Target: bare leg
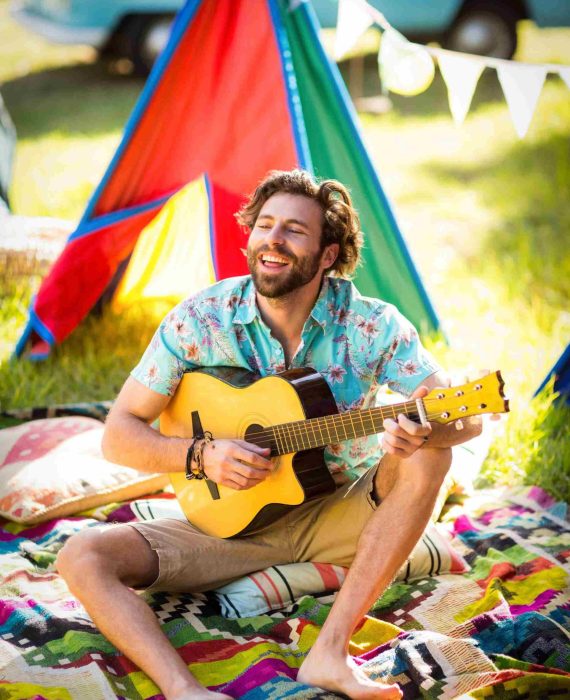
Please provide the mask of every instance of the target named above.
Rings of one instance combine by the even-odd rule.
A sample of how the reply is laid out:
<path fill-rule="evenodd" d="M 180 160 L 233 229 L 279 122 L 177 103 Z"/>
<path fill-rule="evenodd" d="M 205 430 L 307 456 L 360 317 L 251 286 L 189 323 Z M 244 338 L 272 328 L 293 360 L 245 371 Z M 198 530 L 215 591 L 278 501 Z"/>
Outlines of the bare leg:
<path fill-rule="evenodd" d="M 143 537 L 132 527 L 119 525 L 114 527 L 86 530 L 70 538 L 58 556 L 57 567 L 72 592 L 82 603 L 102 634 L 150 677 L 157 684 L 168 700 L 231 700 L 230 696 L 210 691 L 201 686 L 191 674 L 184 662 L 163 632 L 153 611 L 139 595 L 128 587 L 146 587 L 155 580 L 158 573 L 158 557 Z"/>
<path fill-rule="evenodd" d="M 375 483 L 375 490 L 382 503 L 367 524 L 360 536 L 355 557 L 342 587 L 317 639 L 299 672 L 298 680 L 311 685 L 342 693 L 355 700 L 370 700 L 378 698 L 400 698 L 402 694 L 398 686 L 373 682 L 352 664 L 348 651 L 349 640 L 355 627 L 378 597 L 387 587 L 416 544 L 428 523 L 441 484 L 451 462 L 451 450 L 423 447 L 405 461 L 387 454 L 381 460 Z"/>

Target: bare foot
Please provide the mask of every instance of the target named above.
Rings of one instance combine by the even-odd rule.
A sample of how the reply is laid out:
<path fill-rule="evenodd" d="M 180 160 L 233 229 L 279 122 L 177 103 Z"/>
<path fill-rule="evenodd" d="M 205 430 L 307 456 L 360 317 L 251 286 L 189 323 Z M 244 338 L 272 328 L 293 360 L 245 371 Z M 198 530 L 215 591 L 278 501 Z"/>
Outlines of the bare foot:
<path fill-rule="evenodd" d="M 311 651 L 299 671 L 297 678 L 299 682 L 345 695 L 352 700 L 400 700 L 403 695 L 401 690 L 397 684 L 390 685 L 372 680 L 359 668 L 349 656 L 338 658 L 325 657 Z"/>

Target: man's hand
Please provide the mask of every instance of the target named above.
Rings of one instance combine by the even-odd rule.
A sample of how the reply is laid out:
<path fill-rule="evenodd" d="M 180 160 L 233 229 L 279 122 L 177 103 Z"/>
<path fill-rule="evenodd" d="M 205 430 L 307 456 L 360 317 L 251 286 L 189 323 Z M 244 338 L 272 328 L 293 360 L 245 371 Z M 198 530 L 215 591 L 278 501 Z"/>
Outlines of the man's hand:
<path fill-rule="evenodd" d="M 272 471 L 274 465 L 268 458 L 270 454 L 270 448 L 262 448 L 242 440 L 217 439 L 205 445 L 203 454 L 204 464 L 204 471 L 207 477 L 213 481 L 224 486 L 238 490 L 248 489 L 264 480 Z"/>
<path fill-rule="evenodd" d="M 431 425 L 424 426 L 411 420 L 403 414 L 399 414 L 396 420 L 390 419 L 386 419 L 383 424 L 385 431 L 382 438 L 382 446 L 384 451 L 388 453 L 403 459 L 409 457 L 423 445 L 432 431 Z M 429 393 L 428 388 L 424 386 L 419 386 L 410 397 L 413 399 L 422 398 Z"/>

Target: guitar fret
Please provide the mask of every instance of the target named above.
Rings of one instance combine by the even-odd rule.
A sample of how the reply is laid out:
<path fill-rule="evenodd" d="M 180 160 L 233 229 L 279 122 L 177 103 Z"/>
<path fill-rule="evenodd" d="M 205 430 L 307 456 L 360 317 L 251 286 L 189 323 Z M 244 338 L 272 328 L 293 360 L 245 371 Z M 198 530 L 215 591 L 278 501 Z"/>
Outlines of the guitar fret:
<path fill-rule="evenodd" d="M 373 409 L 369 408 L 367 412 L 368 414 L 368 419 L 370 422 L 370 430 L 376 433 L 377 427 L 375 419 L 375 413 Z"/>
<path fill-rule="evenodd" d="M 310 419 L 308 422 L 311 428 L 313 435 L 313 440 L 314 444 L 310 447 L 315 447 L 319 445 L 318 439 L 315 432 L 315 419 Z"/>
<path fill-rule="evenodd" d="M 337 438 L 336 442 L 339 443 L 343 442 L 342 441 L 339 434 L 334 420 L 334 416 L 333 415 L 331 422 L 335 430 L 336 438 Z"/>
<path fill-rule="evenodd" d="M 308 435 L 306 435 L 306 431 L 304 430 L 300 424 L 299 425 L 299 437 L 301 438 L 303 446 L 303 449 L 307 449 L 309 445 L 305 446 L 305 437 L 307 437 L 307 443 L 308 441 Z"/>
<path fill-rule="evenodd" d="M 346 420 L 346 416 L 344 416 L 341 414 L 340 418 L 341 424 L 345 434 L 345 440 L 347 440 L 349 439 L 349 435 L 346 428 L 347 421 Z"/>
<path fill-rule="evenodd" d="M 288 443 L 287 432 L 286 434 L 285 425 L 287 424 L 281 424 L 280 427 L 280 431 L 283 453 L 285 454 L 289 452 L 291 447 Z"/>
<path fill-rule="evenodd" d="M 277 425 L 273 426 L 273 429 L 279 454 L 284 454 L 282 441 L 281 438 L 279 431 L 279 427 L 280 426 Z"/>
<path fill-rule="evenodd" d="M 354 427 L 354 422 L 352 416 L 352 412 L 348 413 L 351 424 L 352 430 L 354 434 L 354 437 L 359 437 L 356 432 L 355 425 Z"/>
<path fill-rule="evenodd" d="M 297 452 L 298 448 L 295 439 L 295 434 L 291 427 L 291 423 L 285 423 L 283 426 L 283 432 L 286 434 L 288 442 L 290 443 L 288 452 Z"/>
<path fill-rule="evenodd" d="M 302 448 L 302 446 L 299 440 L 299 436 L 298 433 L 295 428 L 295 423 L 291 424 L 290 425 L 290 429 L 292 444 L 294 444 L 296 449 L 296 451 L 300 451 Z"/>
<path fill-rule="evenodd" d="M 330 443 L 330 434 L 327 429 L 328 436 L 328 439 L 325 439 L 325 437 L 323 433 L 323 425 L 326 429 L 326 419 L 321 417 L 319 418 L 318 419 L 318 424 L 321 437 L 321 443 L 322 445 L 326 445 Z"/>
<path fill-rule="evenodd" d="M 363 436 L 367 434 L 366 428 L 364 424 L 363 416 L 363 412 L 361 411 L 359 411 L 359 416 L 362 427 L 363 432 Z"/>

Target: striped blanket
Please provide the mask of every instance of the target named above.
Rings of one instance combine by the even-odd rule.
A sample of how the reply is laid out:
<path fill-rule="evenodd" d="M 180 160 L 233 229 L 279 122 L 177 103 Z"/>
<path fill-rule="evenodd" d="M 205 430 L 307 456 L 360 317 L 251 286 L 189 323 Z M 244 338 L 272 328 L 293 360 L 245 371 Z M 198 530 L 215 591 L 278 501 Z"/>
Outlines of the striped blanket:
<path fill-rule="evenodd" d="M 350 651 L 370 677 L 399 682 L 407 698 L 517 698 L 570 697 L 570 590 L 568 586 L 570 538 L 565 505 L 555 503 L 537 487 L 504 493 L 482 491 L 449 515 L 460 549 L 472 567 L 468 574 L 440 576 L 393 584 L 377 602 L 353 637 Z M 83 608 L 71 595 L 53 567 L 54 557 L 68 536 L 101 520 L 124 522 L 134 518 L 130 504 L 116 504 L 78 516 L 31 527 L 2 522 L 0 532 L 0 699 L 22 700 L 26 698 L 60 700 L 147 699 L 164 697 L 150 680 L 97 632 Z M 235 620 L 225 619 L 213 594 L 181 595 L 147 595 L 165 632 L 198 679 L 207 686 L 244 700 L 330 698 L 336 695 L 295 682 L 298 669 L 326 617 L 335 596 L 304 597 L 282 612 Z"/>

